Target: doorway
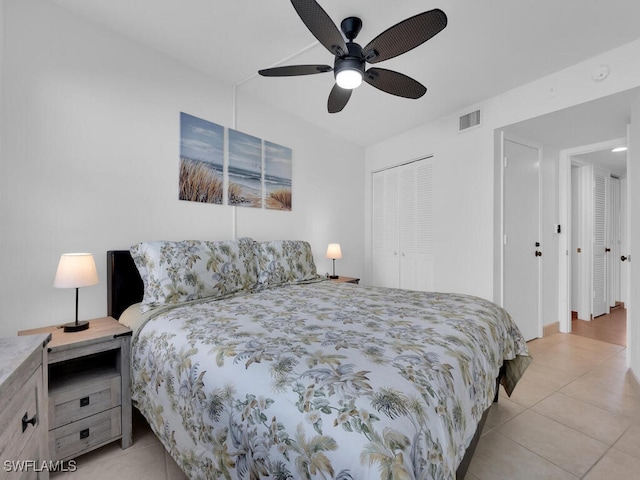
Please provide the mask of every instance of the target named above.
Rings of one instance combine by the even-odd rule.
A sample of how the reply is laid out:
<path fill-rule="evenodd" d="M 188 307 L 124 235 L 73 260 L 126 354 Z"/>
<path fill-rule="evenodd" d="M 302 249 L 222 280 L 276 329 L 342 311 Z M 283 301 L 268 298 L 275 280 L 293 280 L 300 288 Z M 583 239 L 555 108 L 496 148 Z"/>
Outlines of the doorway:
<path fill-rule="evenodd" d="M 611 151 L 616 147 L 626 146 L 626 139 L 618 139 L 592 147 L 583 147 L 594 151 L 571 155 L 570 194 L 570 220 L 571 226 L 569 251 L 570 271 L 570 284 L 569 303 L 571 314 L 570 331 L 579 335 L 621 345 L 626 346 L 626 267 L 624 253 L 626 249 L 626 186 L 627 160 L 625 151 Z"/>
<path fill-rule="evenodd" d="M 577 318 L 572 319 L 572 326 L 571 333 L 576 335 L 627 347 L 627 312 L 623 305 L 618 305 L 610 310 L 610 313 L 597 317 L 590 321 L 581 320 Z"/>
<path fill-rule="evenodd" d="M 561 298 L 566 298 L 566 303 L 559 303 L 560 331 L 571 333 L 574 318 L 590 321 L 618 305 L 624 306 L 628 289 L 626 266 L 622 260 L 627 247 L 625 243 L 627 237 L 626 190 L 627 152 L 612 153 L 613 148 L 628 145 L 626 136 L 563 150 L 559 153 L 559 181 L 560 221 L 570 227 L 569 238 L 565 239 L 567 255 L 562 258 L 559 266 Z M 600 208 L 600 230 L 593 226 L 598 222 L 596 212 L 597 188 L 604 192 L 607 206 L 611 207 L 613 203 L 612 193 L 617 195 L 617 208 Z M 597 177 L 608 186 L 598 187 Z M 610 185 L 619 185 L 617 189 L 609 188 Z M 563 285 L 567 296 L 563 295 Z M 596 241 L 599 232 L 601 238 Z"/>
<path fill-rule="evenodd" d="M 640 180 L 640 151 L 637 147 L 640 143 L 640 87 L 634 88 L 498 128 L 494 132 L 495 149 L 494 162 L 495 195 L 494 200 L 494 283 L 495 301 L 503 306 L 502 286 L 504 282 L 502 256 L 502 215 L 501 208 L 502 182 L 501 133 L 527 139 L 543 146 L 543 195 L 542 234 L 544 272 L 542 311 L 543 327 L 559 328 L 560 332 L 568 333 L 571 329 L 570 290 L 570 243 L 570 199 L 567 194 L 570 183 L 571 168 L 568 150 L 579 150 L 577 146 L 619 138 L 629 138 L 628 165 L 628 186 L 622 197 L 627 198 L 627 231 L 625 250 L 621 256 L 626 256 L 626 285 L 622 288 L 627 291 L 625 306 L 627 310 L 627 363 L 640 373 L 640 324 L 636 318 L 635 300 L 627 293 L 633 290 L 633 285 L 640 285 L 640 262 L 630 263 L 632 251 L 640 252 L 640 211 L 633 206 L 640 205 L 640 188 L 633 188 Z M 571 153 L 588 153 L 584 150 Z"/>

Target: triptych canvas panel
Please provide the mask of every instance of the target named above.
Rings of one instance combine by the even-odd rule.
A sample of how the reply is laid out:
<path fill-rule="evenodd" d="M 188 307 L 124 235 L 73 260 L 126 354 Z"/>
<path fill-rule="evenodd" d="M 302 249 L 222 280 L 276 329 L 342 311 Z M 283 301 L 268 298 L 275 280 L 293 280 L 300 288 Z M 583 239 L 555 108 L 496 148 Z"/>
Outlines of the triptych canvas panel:
<path fill-rule="evenodd" d="M 219 125 L 182 112 L 180 116 L 180 153 L 179 200 L 226 205 L 283 210 L 290 211 L 292 206 L 291 198 L 292 188 L 292 150 L 287 147 L 255 137 L 245 133 Z"/>

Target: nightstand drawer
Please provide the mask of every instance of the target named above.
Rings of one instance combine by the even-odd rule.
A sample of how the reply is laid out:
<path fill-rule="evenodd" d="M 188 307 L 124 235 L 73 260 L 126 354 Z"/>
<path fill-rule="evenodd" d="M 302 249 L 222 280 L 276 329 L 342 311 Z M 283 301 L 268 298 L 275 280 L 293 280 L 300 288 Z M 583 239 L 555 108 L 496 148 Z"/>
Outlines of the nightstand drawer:
<path fill-rule="evenodd" d="M 7 409 L 3 409 L 2 421 L 0 419 L 0 459 L 9 461 L 28 460 L 28 458 L 23 458 L 21 454 L 29 444 L 33 435 L 41 430 L 40 424 L 41 418 L 38 402 L 38 392 L 42 387 L 42 371 L 39 367 L 11 399 L 2 398 L 8 401 Z"/>
<path fill-rule="evenodd" d="M 121 411 L 120 406 L 112 409 L 57 428 L 51 431 L 50 440 L 50 453 L 54 460 L 62 460 L 81 452 L 95 447 L 105 443 L 121 435 Z"/>
<path fill-rule="evenodd" d="M 68 381 L 61 385 L 51 386 L 49 392 L 49 424 L 51 429 L 56 428 L 121 405 L 121 377 L 118 372 L 109 371 L 96 375 L 90 382 L 81 376 L 74 377 L 72 381 Z"/>

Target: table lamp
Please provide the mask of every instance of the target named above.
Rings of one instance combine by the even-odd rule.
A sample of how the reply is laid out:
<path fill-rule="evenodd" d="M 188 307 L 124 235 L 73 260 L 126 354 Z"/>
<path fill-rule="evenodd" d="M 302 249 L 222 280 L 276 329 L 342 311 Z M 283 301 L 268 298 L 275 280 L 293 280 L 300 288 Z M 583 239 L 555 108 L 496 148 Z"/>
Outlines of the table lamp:
<path fill-rule="evenodd" d="M 335 260 L 342 258 L 342 256 L 340 244 L 336 243 L 333 243 L 328 245 L 326 254 L 326 258 L 333 259 L 333 274 L 328 277 L 334 279 L 340 278 L 335 274 Z"/>
<path fill-rule="evenodd" d="M 75 332 L 84 330 L 89 328 L 89 321 L 78 322 L 78 292 L 79 288 L 98 284 L 98 277 L 94 259 L 92 254 L 88 253 L 66 253 L 61 255 L 53 285 L 56 288 L 76 288 L 75 313 L 75 323 L 68 323 L 64 325 L 64 332 Z"/>

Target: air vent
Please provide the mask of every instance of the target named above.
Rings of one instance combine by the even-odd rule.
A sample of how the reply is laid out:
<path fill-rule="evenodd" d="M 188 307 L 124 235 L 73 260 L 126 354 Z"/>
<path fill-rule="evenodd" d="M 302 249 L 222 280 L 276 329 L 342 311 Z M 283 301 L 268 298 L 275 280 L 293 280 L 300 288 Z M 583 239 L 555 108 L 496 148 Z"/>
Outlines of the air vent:
<path fill-rule="evenodd" d="M 461 131 L 480 125 L 481 121 L 480 110 L 475 111 L 464 115 L 459 118 L 459 131 Z"/>

